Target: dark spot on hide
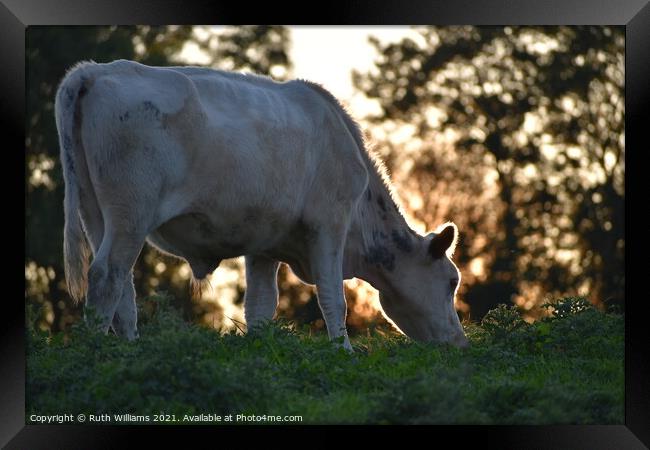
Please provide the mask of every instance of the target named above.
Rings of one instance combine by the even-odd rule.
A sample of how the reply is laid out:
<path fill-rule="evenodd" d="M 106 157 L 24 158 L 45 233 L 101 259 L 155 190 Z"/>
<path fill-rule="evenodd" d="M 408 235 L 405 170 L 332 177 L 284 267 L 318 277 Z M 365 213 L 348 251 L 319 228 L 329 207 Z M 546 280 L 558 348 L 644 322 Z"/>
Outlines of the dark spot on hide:
<path fill-rule="evenodd" d="M 144 102 L 143 103 L 143 107 L 144 111 L 149 113 L 153 115 L 156 119 L 160 119 L 162 114 L 161 112 L 156 105 L 155 105 L 150 101 L 146 101 Z"/>
<path fill-rule="evenodd" d="M 381 266 L 390 271 L 394 270 L 395 260 L 395 255 L 388 249 L 388 235 L 382 231 L 374 230 L 372 233 L 373 243 L 370 247 L 367 254 L 364 256 L 367 263 L 381 267 Z"/>
<path fill-rule="evenodd" d="M 150 116 L 154 120 L 159 122 L 162 129 L 167 129 L 168 125 L 169 119 L 166 114 L 163 114 L 157 106 L 150 101 L 144 101 L 142 105 L 144 114 Z"/>
<path fill-rule="evenodd" d="M 63 146 L 65 151 L 71 151 L 72 149 L 72 140 L 69 134 L 64 134 L 63 141 Z"/>
<path fill-rule="evenodd" d="M 146 155 L 150 157 L 154 157 L 156 153 L 157 150 L 155 146 L 147 144 L 143 147 L 143 151 Z"/>
<path fill-rule="evenodd" d="M 381 196 L 377 198 L 377 203 L 382 210 L 382 211 L 386 212 L 387 211 L 384 199 Z"/>
<path fill-rule="evenodd" d="M 71 108 L 73 104 L 75 96 L 75 93 L 73 89 L 69 87 L 68 86 L 65 90 L 66 98 L 66 108 Z"/>
<path fill-rule="evenodd" d="M 387 234 L 382 231 L 373 230 L 372 234 L 374 242 L 383 241 L 385 242 L 386 241 L 388 237 Z"/>
<path fill-rule="evenodd" d="M 391 237 L 398 249 L 404 252 L 411 252 L 412 248 L 412 244 L 407 232 L 401 232 L 397 230 L 392 230 Z"/>
<path fill-rule="evenodd" d="M 88 91 L 86 84 L 88 80 L 87 77 L 81 77 L 81 86 L 79 90 L 78 97 L 80 99 L 86 95 Z"/>
<path fill-rule="evenodd" d="M 368 250 L 368 252 L 365 256 L 365 260 L 368 264 L 375 265 L 379 267 L 382 266 L 389 271 L 393 271 L 395 264 L 395 255 L 389 251 L 387 247 L 381 244 L 373 244 Z"/>
<path fill-rule="evenodd" d="M 75 175 L 75 170 L 74 163 L 72 159 L 70 154 L 66 151 L 65 153 L 64 151 L 64 156 L 65 164 L 67 172 L 71 175 Z"/>

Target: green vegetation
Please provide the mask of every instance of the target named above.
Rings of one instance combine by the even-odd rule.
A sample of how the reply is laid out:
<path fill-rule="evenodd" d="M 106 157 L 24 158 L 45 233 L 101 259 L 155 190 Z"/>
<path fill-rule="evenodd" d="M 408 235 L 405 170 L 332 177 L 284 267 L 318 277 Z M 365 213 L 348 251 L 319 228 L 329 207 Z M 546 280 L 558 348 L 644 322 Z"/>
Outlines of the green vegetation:
<path fill-rule="evenodd" d="M 28 342 L 26 399 L 28 423 L 31 414 L 133 414 L 138 415 L 173 414 L 178 422 L 188 415 L 210 414 L 301 415 L 304 423 L 394 423 L 547 424 L 623 424 L 624 396 L 624 317 L 619 313 L 598 311 L 582 298 L 567 298 L 550 305 L 551 315 L 532 324 L 525 323 L 515 308 L 502 306 L 489 312 L 480 324 L 466 324 L 466 331 L 473 345 L 467 350 L 415 343 L 396 333 L 375 330 L 352 339 L 356 351 L 352 356 L 328 342 L 326 335 L 311 335 L 284 322 L 274 323 L 248 335 L 226 334 L 184 322 L 165 297 L 155 297 L 146 303 L 157 307 L 140 311 L 140 340 L 133 342 L 93 332 L 84 324 L 76 324 L 67 335 L 61 333 L 50 335 L 30 326 Z"/>

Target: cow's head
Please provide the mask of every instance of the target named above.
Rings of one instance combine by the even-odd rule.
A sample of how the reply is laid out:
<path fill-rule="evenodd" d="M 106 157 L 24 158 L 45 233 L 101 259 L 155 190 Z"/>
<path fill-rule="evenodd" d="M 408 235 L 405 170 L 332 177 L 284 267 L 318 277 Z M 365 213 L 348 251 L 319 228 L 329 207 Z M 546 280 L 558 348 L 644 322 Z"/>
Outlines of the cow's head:
<path fill-rule="evenodd" d="M 399 260 L 390 276 L 390 280 L 385 289 L 380 289 L 380 302 L 385 313 L 394 324 L 410 338 L 424 342 L 442 342 L 466 348 L 468 343 L 454 306 L 455 294 L 460 282 L 460 272 L 448 256 L 453 252 L 457 238 L 457 230 L 455 224 L 449 223 L 438 233 L 432 233 L 426 236 L 419 236 L 416 248 Z"/>

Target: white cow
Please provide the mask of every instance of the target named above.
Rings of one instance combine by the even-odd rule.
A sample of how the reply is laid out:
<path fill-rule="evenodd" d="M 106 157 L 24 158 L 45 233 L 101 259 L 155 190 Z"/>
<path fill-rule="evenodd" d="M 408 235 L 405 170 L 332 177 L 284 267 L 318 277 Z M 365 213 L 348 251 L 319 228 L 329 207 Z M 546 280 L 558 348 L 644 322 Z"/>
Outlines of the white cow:
<path fill-rule="evenodd" d="M 132 340 L 137 337 L 137 318 L 132 268 L 145 242 L 189 262 L 195 279 L 203 279 L 225 259 L 245 255 L 247 284 L 244 312 L 249 329 L 273 317 L 278 301 L 276 278 L 279 262 L 286 262 L 303 281 L 316 285 L 319 303 L 331 339 L 343 337 L 344 348 L 351 349 L 345 325 L 346 307 L 342 280 L 357 276 L 378 288 L 383 311 L 404 333 L 414 339 L 468 345 L 453 304 L 460 274 L 449 257 L 456 242 L 457 228 L 450 223 L 440 232 L 422 236 L 410 229 L 394 201 L 380 162 L 369 154 L 358 126 L 331 94 L 319 85 L 300 80 L 280 83 L 264 77 L 193 67 L 152 67 L 120 59 L 108 64 L 82 62 L 68 72 L 57 91 L 55 109 L 65 184 L 64 256 L 68 289 L 74 300 L 82 299 L 100 315 L 105 333 L 111 325 L 117 334 Z"/>

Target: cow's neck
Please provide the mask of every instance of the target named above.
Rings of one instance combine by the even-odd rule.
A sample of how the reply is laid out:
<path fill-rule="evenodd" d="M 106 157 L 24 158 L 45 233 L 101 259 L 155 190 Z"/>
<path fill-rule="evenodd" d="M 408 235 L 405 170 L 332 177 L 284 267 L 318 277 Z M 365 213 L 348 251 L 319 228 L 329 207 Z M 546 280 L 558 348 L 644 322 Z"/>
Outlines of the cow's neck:
<path fill-rule="evenodd" d="M 390 290 L 391 286 L 392 274 L 402 259 L 408 257 L 416 248 L 418 235 L 410 228 L 396 206 L 387 188 L 379 175 L 373 171 L 370 175 L 369 183 L 363 197 L 359 202 L 355 211 L 346 243 L 344 266 L 344 278 L 358 277 L 368 282 L 380 291 Z"/>

